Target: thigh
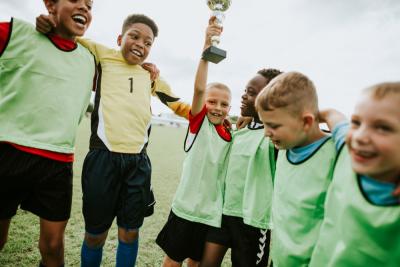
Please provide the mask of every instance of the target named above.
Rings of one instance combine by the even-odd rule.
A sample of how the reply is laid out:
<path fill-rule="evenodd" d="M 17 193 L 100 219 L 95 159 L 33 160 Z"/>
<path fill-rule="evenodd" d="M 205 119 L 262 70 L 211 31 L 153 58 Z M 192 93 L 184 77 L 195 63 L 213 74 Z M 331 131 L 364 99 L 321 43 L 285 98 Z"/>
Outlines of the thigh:
<path fill-rule="evenodd" d="M 231 257 L 233 266 L 264 267 L 268 265 L 269 256 L 270 238 L 270 230 L 261 229 L 248 225 L 244 224 L 241 218 L 233 219 L 235 220 L 231 220 L 231 224 L 232 234 L 234 238 Z"/>
<path fill-rule="evenodd" d="M 9 144 L 0 142 L 0 219 L 9 219 L 16 214 L 16 212 L 23 199 L 29 195 L 33 187 L 33 179 L 29 179 L 32 175 L 28 170 L 33 170 L 34 164 L 28 154 L 18 150 Z"/>
<path fill-rule="evenodd" d="M 41 171 L 37 175 L 33 191 L 29 196 L 22 201 L 21 206 L 22 209 L 30 211 L 40 217 L 49 221 L 65 221 L 69 219 L 71 210 L 73 183 L 72 181 L 73 177 L 73 168 L 72 163 L 61 162 L 45 158 L 42 157 L 40 167 Z"/>
<path fill-rule="evenodd" d="M 88 233 L 93 234 L 103 233 L 109 229 L 117 213 L 118 200 L 121 188 L 121 182 L 119 177 L 120 173 L 118 160 L 113 153 L 106 150 L 90 150 L 85 158 L 82 171 L 83 212 L 85 223 L 85 228 Z"/>
<path fill-rule="evenodd" d="M 170 258 L 176 262 L 181 262 L 187 258 L 190 258 L 196 261 L 200 261 L 203 253 L 206 234 L 208 230 L 208 226 L 198 223 L 189 221 L 176 216 L 171 210 L 171 212 L 166 223 L 156 238 L 156 242 Z"/>
<path fill-rule="evenodd" d="M 155 204 L 154 196 L 151 189 L 151 167 L 148 161 L 147 155 L 144 153 L 141 154 L 125 155 L 122 160 L 121 169 L 121 174 L 122 186 L 120 192 L 120 197 L 118 201 L 117 222 L 119 227 L 127 229 L 137 229 L 142 226 L 145 216 L 149 214 L 149 207 Z"/>

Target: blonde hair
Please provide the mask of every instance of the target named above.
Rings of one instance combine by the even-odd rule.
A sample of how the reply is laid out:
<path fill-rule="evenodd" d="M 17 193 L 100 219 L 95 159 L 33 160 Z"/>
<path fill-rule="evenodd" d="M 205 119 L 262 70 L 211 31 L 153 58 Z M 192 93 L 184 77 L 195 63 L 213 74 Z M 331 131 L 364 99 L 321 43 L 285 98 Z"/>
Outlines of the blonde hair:
<path fill-rule="evenodd" d="M 376 99 L 380 100 L 388 96 L 389 95 L 396 94 L 400 96 L 400 82 L 386 82 L 384 83 L 377 84 L 375 85 L 364 89 L 363 93 L 371 94 L 370 95 L 370 96 Z"/>
<path fill-rule="evenodd" d="M 211 89 L 218 89 L 227 91 L 231 96 L 231 91 L 229 87 L 226 85 L 222 83 L 218 82 L 211 82 L 213 83 L 208 83 L 206 87 L 206 91 L 209 91 Z"/>
<path fill-rule="evenodd" d="M 259 110 L 269 111 L 278 108 L 286 108 L 293 114 L 301 115 L 304 110 L 308 110 L 317 116 L 318 112 L 318 99 L 315 87 L 312 81 L 306 76 L 298 72 L 287 72 L 279 75 L 270 82 L 259 94 L 256 99 L 256 109 Z"/>

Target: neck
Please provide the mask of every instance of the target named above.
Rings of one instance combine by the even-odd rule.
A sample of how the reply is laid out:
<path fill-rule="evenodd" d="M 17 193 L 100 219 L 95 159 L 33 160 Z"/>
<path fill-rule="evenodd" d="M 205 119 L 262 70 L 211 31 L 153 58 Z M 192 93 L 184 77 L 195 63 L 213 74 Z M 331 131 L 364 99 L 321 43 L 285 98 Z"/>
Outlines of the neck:
<path fill-rule="evenodd" d="M 316 141 L 326 136 L 326 133 L 323 132 L 319 127 L 313 127 L 307 135 L 307 137 L 305 138 L 305 142 L 300 146 L 305 146 L 315 142 Z"/>
<path fill-rule="evenodd" d="M 262 123 L 259 118 L 258 115 L 254 115 L 256 116 L 253 116 L 253 120 L 257 123 L 263 124 Z"/>

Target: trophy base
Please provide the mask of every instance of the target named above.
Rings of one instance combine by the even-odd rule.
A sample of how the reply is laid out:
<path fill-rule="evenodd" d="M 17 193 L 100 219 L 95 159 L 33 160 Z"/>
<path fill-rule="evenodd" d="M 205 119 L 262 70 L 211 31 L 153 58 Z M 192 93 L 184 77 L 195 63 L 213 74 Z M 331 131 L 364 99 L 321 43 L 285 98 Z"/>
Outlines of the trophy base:
<path fill-rule="evenodd" d="M 215 64 L 220 62 L 221 61 L 226 58 L 226 51 L 219 48 L 215 46 L 211 46 L 204 50 L 204 51 L 202 55 L 202 59 L 203 59 L 210 62 L 215 63 Z"/>

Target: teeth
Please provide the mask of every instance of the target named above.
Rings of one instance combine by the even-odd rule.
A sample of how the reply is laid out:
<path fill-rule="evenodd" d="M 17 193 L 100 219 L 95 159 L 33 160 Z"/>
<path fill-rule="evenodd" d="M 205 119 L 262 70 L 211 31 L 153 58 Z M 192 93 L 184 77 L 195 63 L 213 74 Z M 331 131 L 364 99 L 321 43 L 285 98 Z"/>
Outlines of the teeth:
<path fill-rule="evenodd" d="M 356 154 L 360 156 L 368 158 L 369 157 L 373 157 L 375 154 L 376 153 L 365 151 L 356 151 Z"/>
<path fill-rule="evenodd" d="M 73 20 L 79 23 L 84 25 L 85 23 L 86 25 L 86 18 L 84 16 L 80 15 L 75 15 L 71 17 L 74 19 Z"/>
<path fill-rule="evenodd" d="M 139 51 L 135 50 L 131 50 L 132 53 L 139 57 L 142 57 L 142 55 Z"/>

